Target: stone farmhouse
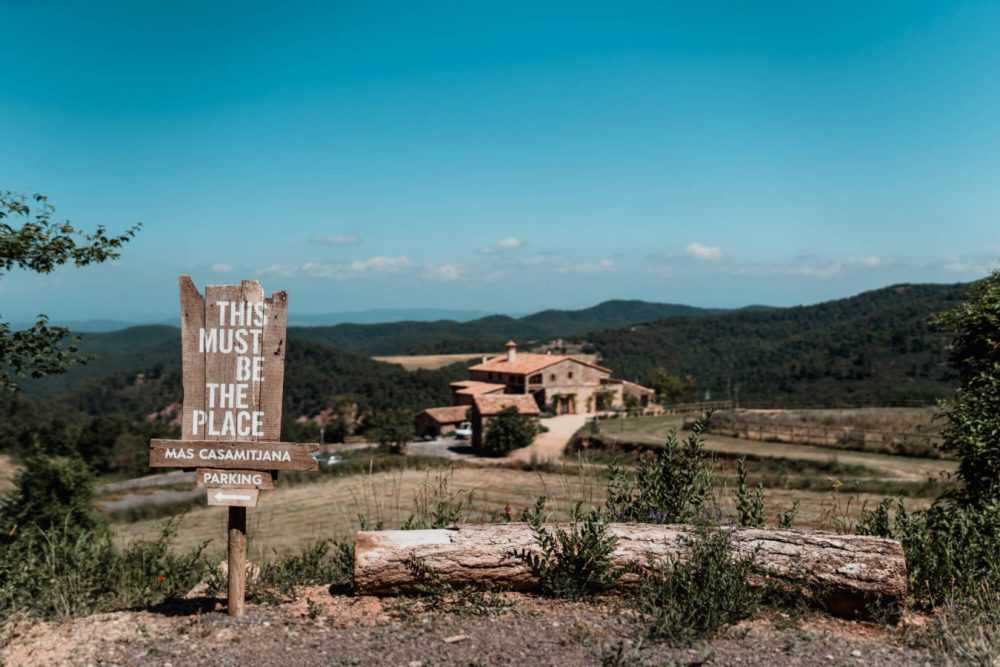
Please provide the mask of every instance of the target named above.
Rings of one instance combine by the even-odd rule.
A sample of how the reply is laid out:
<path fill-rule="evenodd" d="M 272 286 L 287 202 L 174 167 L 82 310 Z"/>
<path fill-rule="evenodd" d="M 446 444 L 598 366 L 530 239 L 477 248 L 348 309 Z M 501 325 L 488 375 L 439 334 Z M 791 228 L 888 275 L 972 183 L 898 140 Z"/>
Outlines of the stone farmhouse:
<path fill-rule="evenodd" d="M 611 370 L 573 356 L 519 352 L 515 342 L 506 343 L 506 354 L 483 361 L 469 369 L 469 380 L 452 383 L 453 406 L 425 410 L 415 417 L 418 435 L 440 435 L 453 431 L 461 422 L 471 421 L 473 445 L 480 446 L 489 420 L 506 407 L 515 407 L 523 414 L 539 415 L 543 412 L 559 415 L 595 412 L 598 408 L 598 397 L 602 395 L 605 409 L 623 407 L 629 402 L 641 408 L 647 407 L 654 399 L 654 391 L 634 383 L 611 377 Z"/>
<path fill-rule="evenodd" d="M 469 369 L 470 381 L 452 384 L 457 405 L 469 395 L 488 395 L 497 392 L 532 395 L 540 410 L 557 415 L 594 412 L 598 409 L 596 393 L 605 392 L 610 400 L 606 407 L 615 408 L 625 406 L 626 396 L 632 395 L 637 406 L 645 408 L 652 402 L 655 392 L 640 385 L 611 377 L 611 370 L 572 356 L 552 354 L 541 354 L 518 352 L 516 343 L 511 341 L 506 344 L 507 351 L 505 355 L 485 360 Z"/>

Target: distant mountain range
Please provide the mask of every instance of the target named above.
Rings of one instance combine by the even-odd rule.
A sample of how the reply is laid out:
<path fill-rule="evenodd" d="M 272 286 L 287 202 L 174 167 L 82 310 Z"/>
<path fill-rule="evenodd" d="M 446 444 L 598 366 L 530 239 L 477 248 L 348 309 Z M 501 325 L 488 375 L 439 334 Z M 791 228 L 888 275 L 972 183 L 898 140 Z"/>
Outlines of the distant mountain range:
<path fill-rule="evenodd" d="M 488 311 L 429 308 L 397 309 L 380 308 L 374 309 L 314 314 L 292 313 L 289 318 L 289 326 L 331 326 L 344 323 L 368 324 L 407 321 L 426 321 L 449 320 L 459 322 L 464 322 L 491 315 Z M 111 319 L 98 319 L 54 321 L 50 324 L 66 327 L 75 332 L 105 333 L 138 326 L 157 324 L 177 326 L 178 322 L 177 318 L 164 318 L 159 320 L 142 322 L 133 322 Z M 22 321 L 12 325 L 17 329 L 23 329 L 33 326 L 35 322 Z"/>
<path fill-rule="evenodd" d="M 561 338 L 591 346 L 618 377 L 645 382 L 657 367 L 695 378 L 700 388 L 721 399 L 733 392 L 750 401 L 827 405 L 931 400 L 948 396 L 954 387 L 947 364 L 948 334 L 932 327 L 930 318 L 964 300 L 969 285 L 949 285 L 897 285 L 835 301 L 791 308 L 754 307 L 725 311 L 639 301 L 609 301 L 581 310 L 546 310 L 520 318 L 494 315 L 464 322 L 449 320 L 303 327 L 289 326 L 289 359 L 296 359 L 296 373 L 286 373 L 286 395 L 296 406 L 312 408 L 336 394 L 366 396 L 371 405 L 382 405 L 377 392 L 396 395 L 390 386 L 406 380 L 407 407 L 415 407 L 421 396 L 441 394 L 446 379 L 463 375 L 459 367 L 402 376 L 398 367 L 381 372 L 386 365 L 367 358 L 372 355 L 470 353 L 500 350 L 508 338 L 523 343 Z M 98 358 L 65 374 L 22 383 L 27 396 L 51 396 L 112 375 L 152 370 L 154 375 L 175 371 L 180 365 L 179 329 L 171 326 L 151 325 L 85 335 L 82 350 Z M 110 401 L 116 381 L 95 392 Z M 435 385 L 430 395 L 421 392 L 419 384 Z"/>

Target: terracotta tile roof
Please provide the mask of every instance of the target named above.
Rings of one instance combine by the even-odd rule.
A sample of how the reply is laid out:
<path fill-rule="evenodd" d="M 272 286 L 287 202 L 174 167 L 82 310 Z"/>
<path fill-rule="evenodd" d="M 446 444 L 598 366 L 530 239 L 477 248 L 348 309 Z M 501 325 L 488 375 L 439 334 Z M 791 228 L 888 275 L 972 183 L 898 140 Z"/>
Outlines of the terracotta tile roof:
<path fill-rule="evenodd" d="M 447 407 L 428 408 L 420 414 L 426 414 L 439 423 L 444 424 L 466 421 L 468 417 L 469 406 L 445 406 Z"/>
<path fill-rule="evenodd" d="M 569 356 L 518 352 L 513 362 L 509 362 L 506 355 L 493 358 L 474 366 L 470 367 L 470 371 L 498 372 L 519 375 L 530 375 L 562 361 L 569 360 L 610 373 L 609 369 Z"/>
<path fill-rule="evenodd" d="M 536 415 L 540 413 L 539 407 L 533 396 L 528 394 L 491 394 L 476 396 L 475 405 L 482 415 L 489 416 L 498 414 L 503 410 L 509 407 L 515 407 L 522 414 Z"/>
<path fill-rule="evenodd" d="M 456 394 L 468 396 L 473 396 L 498 392 L 505 390 L 505 385 L 478 381 L 467 380 L 467 381 L 454 382 L 449 385 L 454 389 Z"/>

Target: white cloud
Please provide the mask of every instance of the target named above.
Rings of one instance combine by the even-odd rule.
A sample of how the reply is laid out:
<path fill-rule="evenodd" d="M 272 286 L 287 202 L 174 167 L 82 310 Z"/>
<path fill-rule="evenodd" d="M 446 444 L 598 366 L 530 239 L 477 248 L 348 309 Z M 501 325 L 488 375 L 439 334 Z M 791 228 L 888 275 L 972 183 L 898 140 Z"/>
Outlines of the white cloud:
<path fill-rule="evenodd" d="M 851 264 L 858 266 L 871 267 L 873 268 L 882 265 L 882 259 L 877 256 L 867 256 L 869 257 L 855 258 L 851 260 Z"/>
<path fill-rule="evenodd" d="M 586 263 L 562 266 L 555 269 L 556 273 L 601 273 L 615 268 L 615 261 L 608 259 L 602 259 L 595 263 Z"/>
<path fill-rule="evenodd" d="M 411 265 L 410 260 L 405 256 L 394 257 L 380 256 L 375 256 L 365 260 L 359 260 L 347 263 L 307 262 L 299 266 L 277 264 L 257 270 L 256 275 L 274 275 L 282 277 L 291 277 L 302 274 L 311 278 L 349 278 L 361 275 L 371 275 L 396 272 Z"/>
<path fill-rule="evenodd" d="M 484 246 L 478 249 L 477 252 L 484 255 L 492 255 L 499 254 L 506 250 L 514 250 L 522 247 L 526 244 L 520 239 L 513 236 L 508 236 L 497 241 L 489 245 Z"/>
<path fill-rule="evenodd" d="M 458 266 L 450 264 L 445 265 L 433 266 L 429 267 L 425 273 L 425 277 L 432 280 L 447 282 L 457 281 L 461 279 L 461 271 Z"/>
<path fill-rule="evenodd" d="M 495 244 L 497 248 L 511 249 L 520 248 L 525 244 L 519 239 L 512 236 L 508 236 L 496 242 Z"/>
<path fill-rule="evenodd" d="M 355 234 L 349 234 L 345 235 L 341 234 L 331 234 L 329 235 L 319 235 L 311 237 L 312 242 L 319 245 L 348 245 L 360 243 L 360 237 Z"/>
<path fill-rule="evenodd" d="M 709 260 L 709 261 L 721 259 L 722 255 L 721 249 L 717 246 L 706 246 L 696 242 L 693 242 L 686 247 L 686 254 L 689 256 L 699 260 Z"/>
<path fill-rule="evenodd" d="M 291 277 L 295 275 L 297 271 L 297 267 L 278 264 L 276 264 L 257 270 L 255 273 L 260 276 L 268 276 Z"/>
<path fill-rule="evenodd" d="M 388 256 L 375 256 L 366 260 L 362 260 L 351 262 L 350 267 L 351 270 L 359 273 L 364 272 L 392 272 L 409 266 L 410 262 L 407 256 L 390 257 Z"/>
<path fill-rule="evenodd" d="M 212 265 L 211 269 L 213 273 L 227 273 L 233 270 L 231 266 L 227 264 L 223 263 L 216 263 Z"/>

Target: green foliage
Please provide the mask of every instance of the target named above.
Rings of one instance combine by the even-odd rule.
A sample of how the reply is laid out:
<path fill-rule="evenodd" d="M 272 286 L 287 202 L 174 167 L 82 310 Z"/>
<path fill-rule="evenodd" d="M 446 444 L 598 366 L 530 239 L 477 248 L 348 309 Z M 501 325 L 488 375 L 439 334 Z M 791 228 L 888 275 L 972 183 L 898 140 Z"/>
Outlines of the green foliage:
<path fill-rule="evenodd" d="M 69 263 L 79 267 L 119 257 L 118 249 L 134 237 L 140 226 L 134 226 L 119 236 L 108 236 L 104 227 L 99 227 L 92 233 L 81 232 L 67 222 L 53 220 L 54 208 L 44 195 L 36 194 L 32 197 L 7 191 L 0 191 L 0 271 L 7 272 L 18 269 L 41 273 L 49 273 L 59 266 Z M 69 366 L 84 362 L 86 358 L 78 354 L 79 337 L 74 338 L 66 346 L 65 339 L 69 332 L 65 327 L 49 327 L 43 314 L 32 328 L 13 332 L 7 323 L 0 323 L 0 388 L 13 392 L 18 386 L 16 378 L 29 376 L 35 378 L 65 372 Z M 11 225 L 16 220 L 20 226 Z"/>
<path fill-rule="evenodd" d="M 396 454 L 403 454 L 407 446 L 415 437 L 415 433 L 410 414 L 405 411 L 394 410 L 394 411 L 375 412 L 367 418 L 364 428 L 366 435 L 374 438 L 385 451 Z"/>
<path fill-rule="evenodd" d="M 657 400 L 662 403 L 677 403 L 693 401 L 697 399 L 697 383 L 691 375 L 687 375 L 683 380 L 662 367 L 657 367 L 650 372 L 646 379 L 645 385 L 656 391 Z"/>
<path fill-rule="evenodd" d="M 82 532 L 92 531 L 100 525 L 92 505 L 94 494 L 94 479 L 85 465 L 77 459 L 52 458 L 36 451 L 24 461 L 24 467 L 15 479 L 16 490 L 0 511 L 0 523 L 6 526 L 6 533 L 14 535 L 33 526 L 46 530 L 62 526 Z"/>
<path fill-rule="evenodd" d="M 538 544 L 538 551 L 524 550 L 518 551 L 513 554 L 524 561 L 539 580 L 542 593 L 550 596 L 577 600 L 590 598 L 609 589 L 624 572 L 613 565 L 610 559 L 618 539 L 607 534 L 607 523 L 598 510 L 593 508 L 585 515 L 578 504 L 568 528 L 554 528 L 549 530 L 540 523 L 531 525 Z"/>
<path fill-rule="evenodd" d="M 420 491 L 414 498 L 414 511 L 400 527 L 404 530 L 442 528 L 464 522 L 468 514 L 472 501 L 472 494 L 464 491 L 452 492 L 450 488 L 451 469 L 445 474 L 438 474 L 434 482 L 425 482 Z"/>
<path fill-rule="evenodd" d="M 953 401 L 946 403 L 947 422 L 942 431 L 946 449 L 956 452 L 960 460 L 958 475 L 965 484 L 960 493 L 962 503 L 979 505 L 1000 501 L 1000 270 L 973 285 L 969 300 L 938 319 L 941 324 L 956 332 L 950 355 L 950 364 L 957 374 L 960 384 Z"/>
<path fill-rule="evenodd" d="M 610 389 L 600 389 L 594 392 L 593 391 L 594 402 L 594 406 L 597 411 L 604 411 L 612 409 L 614 403 L 615 391 Z"/>
<path fill-rule="evenodd" d="M 762 592 L 748 585 L 748 578 L 754 566 L 754 556 L 737 557 L 733 555 L 730 532 L 724 529 L 714 527 L 700 529 L 689 545 L 691 555 L 684 561 L 675 559 L 666 566 L 649 563 L 641 576 L 640 584 L 633 601 L 637 609 L 652 618 L 650 637 L 676 643 L 686 643 L 714 635 L 721 627 L 749 617 L 756 611 L 762 601 Z"/>
<path fill-rule="evenodd" d="M 704 448 L 703 431 L 706 421 L 700 420 L 693 425 L 690 436 L 682 444 L 678 441 L 676 431 L 671 432 L 664 447 L 656 452 L 640 457 L 634 477 L 614 459 L 609 465 L 609 475 L 607 507 L 613 521 L 653 523 L 663 524 L 704 522 L 715 509 L 713 491 L 714 465 Z"/>
<path fill-rule="evenodd" d="M 744 456 L 738 460 L 738 471 L 736 497 L 736 505 L 738 522 L 740 526 L 761 528 L 765 525 L 765 513 L 763 491 L 763 486 L 760 482 L 751 490 L 747 483 L 746 460 Z"/>
<path fill-rule="evenodd" d="M 347 324 L 290 328 L 290 336 L 364 354 L 379 355 L 468 353 L 473 356 L 489 350 L 501 350 L 507 340 L 528 341 L 583 335 L 592 331 L 621 327 L 678 315 L 695 317 L 712 313 L 716 311 L 681 305 L 652 303 L 639 301 L 607 301 L 590 308 L 575 311 L 547 310 L 520 318 L 494 315 L 463 323 L 444 320 L 433 322 L 402 322 L 375 324 Z"/>
<path fill-rule="evenodd" d="M 529 446 L 533 441 L 538 429 L 534 418 L 529 415 L 521 415 L 516 407 L 507 407 L 489 421 L 483 443 L 483 452 L 490 456 L 502 456 L 513 450 Z"/>
<path fill-rule="evenodd" d="M 0 549 L 0 620 L 17 611 L 41 618 L 64 618 L 138 606 L 148 606 L 181 597 L 206 575 L 208 566 L 200 548 L 183 555 L 176 555 L 169 549 L 175 526 L 166 524 L 157 540 L 135 542 L 123 548 L 116 545 L 109 533 L 101 530 L 82 532 L 76 526 L 68 523 L 47 528 L 31 527 L 19 533 L 17 539 Z"/>
<path fill-rule="evenodd" d="M 354 562 L 354 544 L 348 541 L 320 540 L 305 547 L 298 553 L 281 556 L 265 562 L 261 567 L 257 577 L 249 579 L 248 598 L 252 601 L 276 603 L 295 599 L 297 587 L 315 585 L 342 587 L 349 585 L 352 581 Z M 223 583 L 220 579 L 217 585 L 221 590 Z"/>
<path fill-rule="evenodd" d="M 734 311 L 698 317 L 671 317 L 644 324 L 587 334 L 602 356 L 602 364 L 614 369 L 619 377 L 647 379 L 658 368 L 666 368 L 679 377 L 691 376 L 718 398 L 728 398 L 727 387 L 738 387 L 740 400 L 793 406 L 846 406 L 905 401 L 932 401 L 950 395 L 954 382 L 942 368 L 948 354 L 948 337 L 929 323 L 929 316 L 950 309 L 963 300 L 966 285 L 896 285 L 844 299 L 803 307 Z"/>
<path fill-rule="evenodd" d="M 885 501 L 872 510 L 864 510 L 856 528 L 858 533 L 890 537 L 901 541 L 906 557 L 910 592 L 920 606 L 931 607 L 945 603 L 976 598 L 983 590 L 1000 591 L 1000 507 L 991 505 L 982 507 L 965 507 L 949 503 L 937 503 L 924 513 L 910 513 L 899 500 L 894 516 L 890 511 L 890 502 Z"/>
<path fill-rule="evenodd" d="M 980 591 L 973 597 L 958 603 L 946 603 L 933 617 L 930 628 L 917 638 L 918 645 L 928 650 L 934 657 L 937 663 L 946 667 L 964 667 L 969 665 L 992 667 L 1000 663 L 1000 595 L 995 591 L 985 589 Z"/>

